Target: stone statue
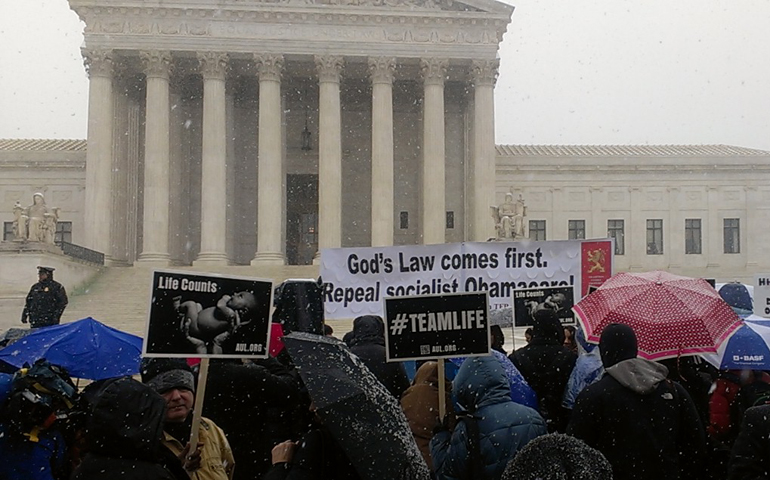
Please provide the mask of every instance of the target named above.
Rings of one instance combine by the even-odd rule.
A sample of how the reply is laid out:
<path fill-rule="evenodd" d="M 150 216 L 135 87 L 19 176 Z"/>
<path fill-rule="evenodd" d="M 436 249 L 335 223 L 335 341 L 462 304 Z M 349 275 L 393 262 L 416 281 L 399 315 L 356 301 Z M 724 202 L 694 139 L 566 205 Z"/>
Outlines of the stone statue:
<path fill-rule="evenodd" d="M 33 195 L 33 203 L 24 209 L 17 200 L 13 210 L 15 219 L 13 225 L 15 241 L 27 241 L 54 244 L 56 229 L 59 213 L 59 208 L 52 208 L 47 206 L 43 194 L 38 192 Z"/>
<path fill-rule="evenodd" d="M 490 206 L 492 216 L 495 221 L 495 225 L 497 232 L 497 238 L 501 240 L 507 239 L 513 240 L 526 238 L 524 228 L 527 208 L 521 193 L 515 203 L 513 199 L 513 194 L 509 192 L 505 196 L 505 202 L 498 206 Z"/>

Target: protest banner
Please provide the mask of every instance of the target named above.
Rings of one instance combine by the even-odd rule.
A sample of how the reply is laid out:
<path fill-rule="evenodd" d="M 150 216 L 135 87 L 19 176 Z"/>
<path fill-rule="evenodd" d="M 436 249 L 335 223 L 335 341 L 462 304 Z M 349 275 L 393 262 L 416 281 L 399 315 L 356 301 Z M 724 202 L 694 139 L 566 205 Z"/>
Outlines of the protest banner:
<path fill-rule="evenodd" d="M 555 312 L 562 325 L 575 325 L 576 321 L 571 310 L 574 304 L 574 289 L 571 285 L 567 287 L 545 287 L 522 289 L 518 289 L 513 292 L 513 304 L 514 326 L 519 327 L 526 327 L 533 326 L 535 313 L 540 310 L 549 309 Z"/>
<path fill-rule="evenodd" d="M 590 285 L 601 285 L 613 272 L 614 239 L 592 240 L 497 242 L 473 242 L 449 244 L 325 249 L 321 251 L 321 276 L 324 282 L 324 304 L 327 319 L 346 319 L 368 314 L 383 315 L 383 298 L 473 292 L 489 292 L 489 310 L 508 309 L 512 307 L 513 291 L 527 288 L 573 286 L 576 295 L 585 296 Z"/>
<path fill-rule="evenodd" d="M 754 280 L 754 289 L 753 293 L 754 307 L 754 314 L 767 318 L 770 318 L 770 274 L 756 274 Z"/>
<path fill-rule="evenodd" d="M 146 357 L 267 358 L 269 349 L 270 312 L 272 304 L 272 284 L 270 280 L 209 274 L 157 270 L 153 274 L 150 304 L 143 353 Z"/>
<path fill-rule="evenodd" d="M 386 361 L 397 361 L 445 358 L 465 356 L 486 355 L 490 353 L 490 327 L 488 319 L 488 298 L 486 293 L 463 293 L 453 294 L 385 298 L 385 331 Z"/>

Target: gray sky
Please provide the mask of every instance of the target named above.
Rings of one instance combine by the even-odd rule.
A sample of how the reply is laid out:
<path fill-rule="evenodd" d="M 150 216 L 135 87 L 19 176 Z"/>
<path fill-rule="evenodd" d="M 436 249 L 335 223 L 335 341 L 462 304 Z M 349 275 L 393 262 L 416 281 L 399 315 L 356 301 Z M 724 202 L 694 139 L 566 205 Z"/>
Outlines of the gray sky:
<path fill-rule="evenodd" d="M 770 3 L 766 0 L 586 0 L 506 0 L 517 7 L 500 51 L 501 71 L 496 90 L 496 126 L 498 143 L 523 144 L 726 144 L 770 150 L 770 28 Z M 0 138 L 86 138 L 88 84 L 79 51 L 83 26 L 64 0 L 0 0 Z"/>

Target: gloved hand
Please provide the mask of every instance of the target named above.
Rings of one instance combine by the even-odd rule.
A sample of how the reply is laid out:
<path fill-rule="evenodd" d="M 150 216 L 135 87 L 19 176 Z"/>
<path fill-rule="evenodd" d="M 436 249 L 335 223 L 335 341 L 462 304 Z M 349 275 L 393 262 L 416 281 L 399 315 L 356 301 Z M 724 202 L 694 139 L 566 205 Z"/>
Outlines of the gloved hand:
<path fill-rule="evenodd" d="M 449 418 L 448 414 L 447 416 L 446 414 L 442 420 L 438 420 L 432 431 L 433 435 L 436 435 L 437 433 L 444 432 L 449 432 L 450 430 L 448 423 Z"/>
<path fill-rule="evenodd" d="M 26 324 L 28 323 L 27 316 L 26 314 L 23 314 L 21 318 L 21 322 L 24 324 Z"/>

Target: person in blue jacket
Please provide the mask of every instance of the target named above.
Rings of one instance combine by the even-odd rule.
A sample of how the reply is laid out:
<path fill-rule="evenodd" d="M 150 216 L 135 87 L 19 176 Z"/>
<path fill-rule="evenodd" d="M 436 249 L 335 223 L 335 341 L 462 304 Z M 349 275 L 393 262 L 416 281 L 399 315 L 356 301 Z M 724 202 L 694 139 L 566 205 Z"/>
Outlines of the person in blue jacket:
<path fill-rule="evenodd" d="M 523 446 L 536 437 L 547 433 L 546 423 L 534 409 L 516 403 L 511 400 L 509 380 L 500 362 L 492 356 L 470 357 L 464 361 L 453 382 L 453 396 L 465 413 L 458 415 L 457 426 L 453 432 L 438 428 L 430 444 L 436 477 L 440 479 L 451 480 L 478 479 L 499 480 L 507 464 Z"/>

